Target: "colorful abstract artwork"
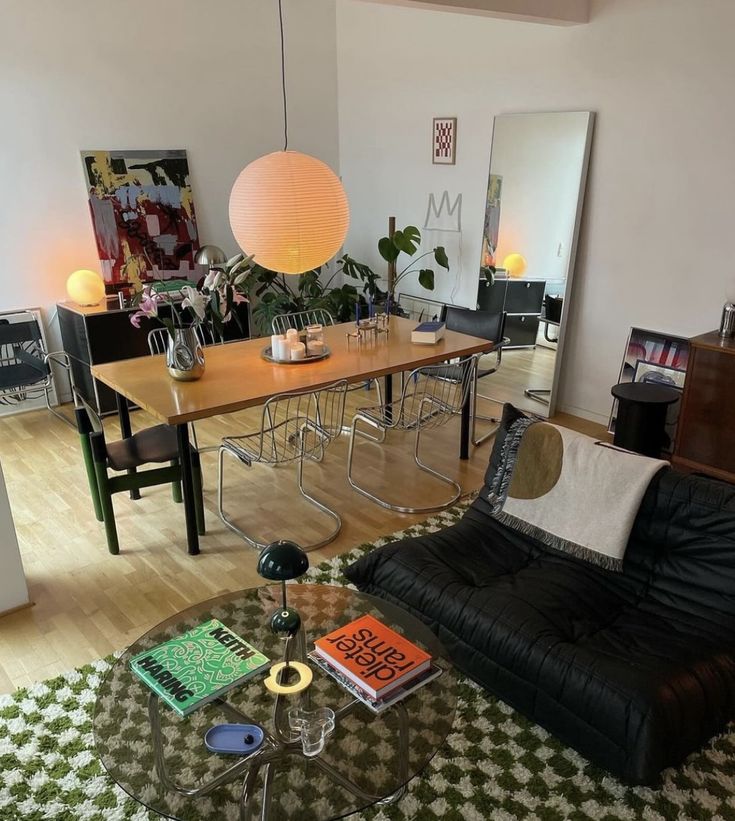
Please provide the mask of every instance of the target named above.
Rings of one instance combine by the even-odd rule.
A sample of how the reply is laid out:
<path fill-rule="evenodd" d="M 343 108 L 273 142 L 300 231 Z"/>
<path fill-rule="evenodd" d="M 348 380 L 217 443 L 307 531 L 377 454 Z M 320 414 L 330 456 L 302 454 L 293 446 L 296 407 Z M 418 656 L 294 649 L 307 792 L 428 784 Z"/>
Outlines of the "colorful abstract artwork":
<path fill-rule="evenodd" d="M 481 267 L 489 266 L 497 267 L 496 255 L 499 238 L 500 212 L 502 185 L 502 176 L 490 173 L 489 177 L 486 202 L 486 206 L 483 235 L 481 262 Z"/>
<path fill-rule="evenodd" d="M 144 150 L 110 151 L 82 151 L 90 209 L 103 277 L 108 285 L 127 283 L 133 285 L 150 278 L 187 278 L 195 273 L 194 256 L 199 247 L 195 213 L 186 150 Z"/>

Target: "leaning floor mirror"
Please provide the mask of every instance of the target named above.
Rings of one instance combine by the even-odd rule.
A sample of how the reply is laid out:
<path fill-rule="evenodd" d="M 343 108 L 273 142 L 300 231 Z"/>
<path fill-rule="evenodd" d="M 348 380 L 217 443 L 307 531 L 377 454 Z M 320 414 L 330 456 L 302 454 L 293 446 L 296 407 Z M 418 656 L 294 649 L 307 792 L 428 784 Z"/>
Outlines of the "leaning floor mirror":
<path fill-rule="evenodd" d="M 506 313 L 505 338 L 500 369 L 482 387 L 484 393 L 501 402 L 508 401 L 521 408 L 542 415 L 553 416 L 562 361 L 564 337 L 572 291 L 573 270 L 589 160 L 594 117 L 592 112 L 559 112 L 498 115 L 495 119 L 493 134 L 479 276 L 477 309 Z"/>

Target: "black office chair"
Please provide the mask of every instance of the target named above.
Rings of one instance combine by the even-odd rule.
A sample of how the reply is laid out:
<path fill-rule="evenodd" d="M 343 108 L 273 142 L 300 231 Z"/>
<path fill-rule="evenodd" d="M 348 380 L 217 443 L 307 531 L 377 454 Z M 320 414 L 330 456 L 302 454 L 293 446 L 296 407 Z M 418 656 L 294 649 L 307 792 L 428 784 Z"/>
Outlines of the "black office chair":
<path fill-rule="evenodd" d="M 48 352 L 45 347 L 39 320 L 30 310 L 0 312 L 0 404 L 15 405 L 29 399 L 44 397 L 47 409 L 61 420 L 73 426 L 73 422 L 50 404 L 50 392 L 53 385 L 53 374 L 51 363 L 59 365 L 67 373 L 72 391 L 74 387 L 69 358 L 64 352 Z"/>
<path fill-rule="evenodd" d="M 503 312 L 491 312 L 462 308 L 454 306 L 444 306 L 441 318 L 446 324 L 446 329 L 490 340 L 496 345 L 491 353 L 495 358 L 491 367 L 481 367 L 479 357 L 471 392 L 471 415 L 472 419 L 471 434 L 472 445 L 478 446 L 495 434 L 495 428 L 479 437 L 477 435 L 476 424 L 478 419 L 498 425 L 500 418 L 477 415 L 477 398 L 501 404 L 497 399 L 478 393 L 478 380 L 496 373 L 501 364 L 503 347 L 509 341 L 504 335 L 504 331 L 507 313 Z M 457 378 L 453 373 L 453 364 L 445 366 L 446 378 Z"/>

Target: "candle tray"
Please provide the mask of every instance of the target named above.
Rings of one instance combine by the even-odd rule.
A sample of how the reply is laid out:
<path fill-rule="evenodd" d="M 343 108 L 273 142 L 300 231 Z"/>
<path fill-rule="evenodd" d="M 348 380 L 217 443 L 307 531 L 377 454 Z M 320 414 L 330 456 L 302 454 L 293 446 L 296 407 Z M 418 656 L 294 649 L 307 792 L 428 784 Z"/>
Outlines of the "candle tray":
<path fill-rule="evenodd" d="M 329 348 L 325 344 L 324 352 L 320 354 L 310 355 L 307 354 L 305 358 L 300 360 L 282 359 L 277 359 L 273 357 L 271 344 L 262 349 L 261 354 L 262 358 L 267 361 L 279 364 L 287 364 L 292 365 L 303 364 L 322 360 L 330 356 L 331 352 Z"/>

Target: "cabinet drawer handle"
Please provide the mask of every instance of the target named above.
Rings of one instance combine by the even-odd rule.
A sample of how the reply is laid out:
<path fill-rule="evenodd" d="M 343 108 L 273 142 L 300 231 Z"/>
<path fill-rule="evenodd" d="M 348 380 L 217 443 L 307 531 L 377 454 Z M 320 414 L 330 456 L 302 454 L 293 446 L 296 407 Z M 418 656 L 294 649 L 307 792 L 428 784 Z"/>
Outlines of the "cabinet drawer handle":
<path fill-rule="evenodd" d="M 526 321 L 526 317 L 524 316 L 520 318 L 521 323 Z"/>

